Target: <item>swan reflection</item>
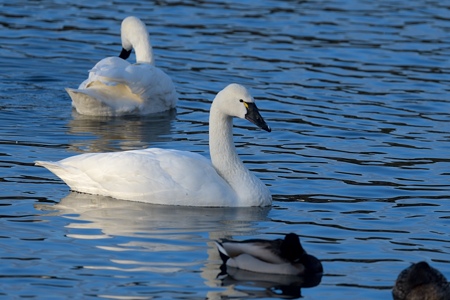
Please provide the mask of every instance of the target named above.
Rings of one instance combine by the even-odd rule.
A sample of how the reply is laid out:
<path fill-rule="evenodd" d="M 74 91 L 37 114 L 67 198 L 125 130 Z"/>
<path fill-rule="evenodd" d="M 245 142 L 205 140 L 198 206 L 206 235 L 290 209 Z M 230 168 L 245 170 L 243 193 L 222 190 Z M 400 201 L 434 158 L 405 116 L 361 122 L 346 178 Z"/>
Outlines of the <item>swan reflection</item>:
<path fill-rule="evenodd" d="M 167 141 L 171 138 L 164 137 L 170 135 L 171 127 L 171 121 L 175 119 L 176 113 L 175 109 L 166 112 L 144 116 L 102 117 L 80 115 L 74 111 L 72 120 L 68 123 L 69 133 L 77 135 L 82 134 L 83 138 L 78 141 L 74 140 L 71 146 L 71 150 L 78 152 L 101 152 L 145 148 L 155 142 Z M 85 135 L 92 135 L 93 139 L 86 139 Z"/>
<path fill-rule="evenodd" d="M 228 236 L 229 231 L 235 234 L 250 234 L 255 230 L 254 225 L 258 221 L 266 220 L 270 207 L 261 208 L 257 207 L 241 208 L 212 208 L 157 205 L 131 201 L 120 200 L 108 197 L 75 192 L 71 192 L 58 203 L 53 205 L 40 205 L 37 209 L 55 211 L 52 213 L 78 221 L 67 226 L 71 228 L 81 228 L 100 229 L 105 236 L 147 237 L 152 234 L 177 234 L 178 238 L 182 240 L 187 237 L 185 233 L 200 232 L 209 233 L 212 240 Z"/>
<path fill-rule="evenodd" d="M 157 205 L 130 201 L 125 201 L 107 197 L 71 192 L 58 203 L 52 205 L 35 204 L 36 208 L 49 214 L 68 218 L 66 237 L 84 240 L 96 248 L 105 250 L 107 259 L 96 259 L 94 263 L 84 264 L 83 269 L 100 270 L 108 270 L 116 272 L 146 272 L 152 276 L 174 273 L 200 273 L 203 283 L 213 289 L 207 292 L 207 297 L 212 299 L 234 295 L 247 298 L 263 297 L 284 297 L 295 298 L 301 296 L 301 288 L 310 287 L 320 284 L 321 277 L 305 279 L 297 276 L 262 274 L 229 268 L 226 272 L 221 271 L 221 260 L 214 241 L 224 238 L 234 238 L 240 236 L 255 236 L 263 228 L 262 224 L 269 221 L 268 216 L 271 207 L 229 208 L 212 208 Z"/>
<path fill-rule="evenodd" d="M 109 259 L 113 266 L 109 265 L 84 266 L 84 268 L 109 269 L 117 269 L 125 271 L 144 271 L 159 273 L 166 273 L 175 272 L 192 268 L 202 269 L 202 277 L 206 279 L 209 286 L 216 286 L 219 282 L 216 277 L 220 264 L 220 259 L 213 241 L 231 235 L 251 235 L 257 230 L 256 225 L 260 222 L 266 220 L 271 207 L 231 208 L 210 208 L 156 205 L 131 201 L 125 201 L 102 196 L 71 192 L 57 204 L 51 205 L 36 205 L 37 209 L 46 211 L 48 215 L 54 215 L 61 216 L 70 220 L 66 227 L 67 231 L 66 236 L 70 238 L 88 240 L 94 247 L 116 253 L 116 257 Z M 127 255 L 120 255 L 121 251 L 133 253 L 131 260 Z M 176 261 L 170 261 L 174 257 L 178 257 Z M 207 247 L 205 253 L 205 242 Z"/>

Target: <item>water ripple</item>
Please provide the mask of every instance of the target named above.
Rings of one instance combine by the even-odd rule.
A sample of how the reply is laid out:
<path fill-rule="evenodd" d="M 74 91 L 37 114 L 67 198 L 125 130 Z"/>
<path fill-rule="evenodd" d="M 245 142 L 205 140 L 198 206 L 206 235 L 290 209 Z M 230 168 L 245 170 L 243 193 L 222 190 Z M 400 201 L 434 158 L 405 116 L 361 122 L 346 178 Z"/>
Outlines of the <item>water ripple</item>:
<path fill-rule="evenodd" d="M 160 1 L 156 3 L 131 1 L 69 3 L 65 0 L 19 1 L 5 0 L 0 5 L 0 63 L 3 71 L 0 75 L 0 207 L 0 239 L 4 241 L 0 255 L 4 271 L 0 275 L 0 285 L 3 295 L 14 298 L 48 294 L 49 288 L 55 296 L 126 298 L 259 298 L 279 297 L 271 285 L 261 286 L 260 282 L 221 281 L 217 279 L 220 261 L 212 240 L 223 237 L 242 238 L 274 238 L 289 232 L 298 232 L 307 251 L 322 259 L 326 273 L 318 287 L 301 289 L 300 294 L 317 299 L 334 295 L 334 299 L 387 299 L 397 274 L 412 262 L 427 260 L 450 278 L 448 207 L 450 184 L 449 134 L 450 34 L 450 5 L 437 1 L 321 1 L 317 2 L 265 1 Z M 273 130 L 270 135 L 241 120 L 235 121 L 235 142 L 241 158 L 270 188 L 274 196 L 273 209 L 217 210 L 161 207 L 73 193 L 60 181 L 43 169 L 34 167 L 34 160 L 57 160 L 79 153 L 138 149 L 151 146 L 195 151 L 208 156 L 208 114 L 210 103 L 216 93 L 230 82 L 239 82 L 250 88 L 264 117 Z M 75 87 L 87 76 L 87 72 L 100 58 L 120 54 L 120 20 L 133 13 L 147 22 L 158 65 L 173 78 L 181 99 L 176 111 L 150 117 L 101 118 L 82 117 L 73 112 L 64 87 Z"/>

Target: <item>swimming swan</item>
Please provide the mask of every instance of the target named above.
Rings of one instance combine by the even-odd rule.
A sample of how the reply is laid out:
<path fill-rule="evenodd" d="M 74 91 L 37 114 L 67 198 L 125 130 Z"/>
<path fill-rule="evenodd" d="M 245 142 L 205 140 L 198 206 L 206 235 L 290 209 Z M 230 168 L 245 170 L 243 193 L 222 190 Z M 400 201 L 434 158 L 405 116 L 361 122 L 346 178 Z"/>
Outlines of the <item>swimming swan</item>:
<path fill-rule="evenodd" d="M 72 100 L 72 106 L 81 114 L 95 116 L 115 116 L 135 114 L 140 115 L 162 112 L 175 107 L 178 98 L 171 78 L 165 73 L 154 65 L 154 57 L 147 30 L 144 23 L 138 18 L 131 16 L 124 19 L 121 26 L 122 51 L 118 57 L 108 57 L 101 60 L 90 70 L 88 79 L 81 83 L 78 89 L 65 88 Z M 135 50 L 137 63 L 129 64 L 126 60 L 130 55 L 133 48 Z"/>
<path fill-rule="evenodd" d="M 284 239 L 269 240 L 257 239 L 253 239 L 241 241 L 224 240 L 220 241 L 216 241 L 216 245 L 225 266 L 259 273 L 263 273 L 304 276 L 315 275 L 323 273 L 323 268 L 321 262 L 315 257 L 306 253 L 301 244 L 298 235 L 291 233 L 286 235 Z"/>
<path fill-rule="evenodd" d="M 196 153 L 174 150 L 153 148 L 109 153 L 90 153 L 78 155 L 56 162 L 37 161 L 35 165 L 44 166 L 64 181 L 73 191 L 109 196 L 120 199 L 145 202 L 157 204 L 195 206 L 228 207 L 261 206 L 270 206 L 272 198 L 268 188 L 254 175 L 247 169 L 237 155 L 233 141 L 232 124 L 232 117 L 244 118 L 267 131 L 271 130 L 259 113 L 254 100 L 245 87 L 238 84 L 230 84 L 217 94 L 211 105 L 209 123 L 209 144 L 211 161 Z"/>

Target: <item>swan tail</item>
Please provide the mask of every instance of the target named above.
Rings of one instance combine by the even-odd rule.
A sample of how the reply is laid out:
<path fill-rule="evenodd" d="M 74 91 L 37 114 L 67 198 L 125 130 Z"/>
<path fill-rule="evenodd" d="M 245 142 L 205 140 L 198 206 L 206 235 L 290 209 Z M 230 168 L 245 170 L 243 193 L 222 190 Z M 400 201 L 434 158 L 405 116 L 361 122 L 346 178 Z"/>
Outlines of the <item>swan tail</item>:
<path fill-rule="evenodd" d="M 85 115 L 100 115 L 107 116 L 114 115 L 114 111 L 111 106 L 107 105 L 102 101 L 97 98 L 89 89 L 76 89 L 66 88 L 67 93 L 68 93 L 72 100 L 72 106 L 76 109 L 78 113 Z"/>
<path fill-rule="evenodd" d="M 53 172 L 52 170 L 59 168 L 60 168 L 59 164 L 55 162 L 41 161 L 35 161 L 35 165 L 44 167 Z"/>
<path fill-rule="evenodd" d="M 42 161 L 35 161 L 35 165 L 43 167 L 47 169 L 58 177 L 62 180 L 69 186 L 71 190 L 81 192 L 89 193 L 95 191 L 98 187 L 87 175 L 76 168 L 70 166 L 64 165 L 58 162 Z M 80 182 L 85 184 L 80 188 L 79 185 Z"/>
<path fill-rule="evenodd" d="M 68 168 L 57 162 L 43 161 L 35 161 L 35 165 L 43 167 L 47 169 L 61 179 L 67 183 L 68 179 L 72 173 Z"/>

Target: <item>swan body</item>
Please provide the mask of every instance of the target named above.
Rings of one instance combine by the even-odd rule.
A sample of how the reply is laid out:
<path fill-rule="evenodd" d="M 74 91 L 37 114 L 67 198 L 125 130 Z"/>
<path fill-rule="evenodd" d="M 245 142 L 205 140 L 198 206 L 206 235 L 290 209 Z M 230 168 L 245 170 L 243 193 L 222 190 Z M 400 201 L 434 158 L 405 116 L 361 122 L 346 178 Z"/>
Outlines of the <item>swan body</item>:
<path fill-rule="evenodd" d="M 88 78 L 80 84 L 79 89 L 65 88 L 72 100 L 72 105 L 80 114 L 96 116 L 115 116 L 135 114 L 142 115 L 161 112 L 174 108 L 178 99 L 172 80 L 168 75 L 154 65 L 153 52 L 145 25 L 140 19 L 131 16 L 124 19 L 121 26 L 122 51 L 119 57 L 108 57 L 101 60 L 90 70 Z M 131 64 L 126 61 L 133 49 L 135 50 L 137 63 Z"/>
<path fill-rule="evenodd" d="M 245 118 L 265 130 L 271 131 L 258 111 L 253 98 L 243 86 L 236 84 L 231 84 L 216 95 L 211 107 L 209 135 L 211 161 L 200 155 L 192 152 L 156 148 L 106 153 L 88 153 L 67 158 L 57 162 L 37 161 L 37 165 L 45 167 L 63 180 L 73 191 L 108 196 L 120 199 L 160 204 L 173 205 L 224 207 L 261 206 L 270 206 L 272 198 L 269 189 L 253 174 L 247 169 L 239 158 L 234 147 L 232 129 L 232 117 Z"/>
<path fill-rule="evenodd" d="M 301 276 L 318 274 L 323 272 L 323 268 L 321 263 L 318 259 L 311 255 L 307 254 L 301 245 L 298 237 L 294 232 L 286 235 L 284 239 L 269 240 L 255 239 L 240 241 L 223 240 L 215 242 L 225 266 L 259 273 L 265 273 L 285 275 L 296 275 Z"/>
<path fill-rule="evenodd" d="M 450 300 L 450 284 L 442 273 L 425 262 L 423 261 L 413 264 L 404 270 L 399 274 L 392 292 L 394 300 Z"/>

